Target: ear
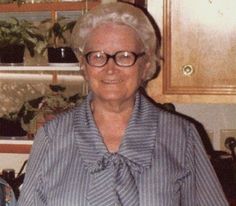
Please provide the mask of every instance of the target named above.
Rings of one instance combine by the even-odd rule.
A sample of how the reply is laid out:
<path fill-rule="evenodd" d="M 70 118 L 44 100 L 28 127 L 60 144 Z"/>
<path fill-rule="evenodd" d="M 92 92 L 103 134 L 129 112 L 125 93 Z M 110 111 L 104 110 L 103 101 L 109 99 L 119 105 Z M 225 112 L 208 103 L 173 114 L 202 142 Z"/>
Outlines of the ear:
<path fill-rule="evenodd" d="M 151 66 L 151 64 L 148 60 L 144 65 L 144 67 L 142 73 L 142 77 L 141 77 L 143 81 L 145 81 L 148 73 Z"/>

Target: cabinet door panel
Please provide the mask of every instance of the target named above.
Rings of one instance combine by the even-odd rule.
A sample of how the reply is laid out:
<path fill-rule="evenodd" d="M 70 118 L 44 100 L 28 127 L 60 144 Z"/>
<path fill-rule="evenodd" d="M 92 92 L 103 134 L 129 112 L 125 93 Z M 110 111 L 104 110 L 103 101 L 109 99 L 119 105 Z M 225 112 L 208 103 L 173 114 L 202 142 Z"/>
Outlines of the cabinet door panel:
<path fill-rule="evenodd" d="M 236 0 L 200 0 L 196 1 L 182 0 L 175 1 L 173 0 L 165 0 L 164 9 L 164 82 L 164 93 L 169 94 L 236 94 L 236 15 L 235 11 L 236 5 Z"/>

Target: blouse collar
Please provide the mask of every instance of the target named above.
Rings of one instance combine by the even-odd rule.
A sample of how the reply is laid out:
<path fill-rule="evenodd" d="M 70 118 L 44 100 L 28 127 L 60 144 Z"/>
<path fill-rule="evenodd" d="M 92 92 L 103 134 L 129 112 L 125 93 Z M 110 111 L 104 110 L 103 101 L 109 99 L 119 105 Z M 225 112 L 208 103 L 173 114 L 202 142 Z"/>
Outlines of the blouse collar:
<path fill-rule="evenodd" d="M 154 105 L 149 102 L 139 91 L 136 96 L 134 110 L 131 118 L 129 122 L 119 149 L 118 154 L 124 157 L 138 165 L 142 167 L 151 167 L 151 162 L 152 156 L 154 149 L 156 136 L 158 135 L 158 113 Z M 75 143 L 79 150 L 82 158 L 86 165 L 89 167 L 94 164 L 95 164 L 101 159 L 109 152 L 103 142 L 94 120 L 90 106 L 90 103 L 92 96 L 91 92 L 86 99 L 76 111 L 74 116 L 75 136 Z"/>

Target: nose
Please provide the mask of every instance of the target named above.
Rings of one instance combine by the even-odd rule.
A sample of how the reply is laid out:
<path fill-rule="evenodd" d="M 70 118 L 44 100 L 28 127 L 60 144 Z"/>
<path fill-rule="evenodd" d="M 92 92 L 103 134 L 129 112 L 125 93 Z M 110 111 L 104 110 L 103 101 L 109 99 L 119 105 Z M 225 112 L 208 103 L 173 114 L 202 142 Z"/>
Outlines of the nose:
<path fill-rule="evenodd" d="M 107 67 L 105 69 L 108 74 L 112 74 L 117 72 L 119 70 L 115 67 L 117 66 L 116 63 L 115 63 L 113 58 L 109 58 L 107 63 L 105 67 Z"/>

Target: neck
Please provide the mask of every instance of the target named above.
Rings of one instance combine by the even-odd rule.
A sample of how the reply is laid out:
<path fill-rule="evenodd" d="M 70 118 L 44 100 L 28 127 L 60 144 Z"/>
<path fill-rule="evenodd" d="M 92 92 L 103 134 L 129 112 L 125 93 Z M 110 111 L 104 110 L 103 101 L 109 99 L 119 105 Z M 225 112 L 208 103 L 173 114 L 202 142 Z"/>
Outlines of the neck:
<path fill-rule="evenodd" d="M 131 117 L 134 105 L 134 100 L 122 104 L 103 102 L 102 102 L 94 100 L 91 102 L 91 108 L 96 125 L 100 132 L 102 138 L 109 152 L 116 152 L 118 151 L 123 137 L 129 121 Z"/>
<path fill-rule="evenodd" d="M 93 114 L 98 113 L 116 114 L 127 113 L 132 112 L 134 106 L 134 102 L 135 102 L 134 98 L 133 98 L 126 101 L 119 102 L 115 101 L 101 101 L 97 99 L 92 100 L 91 103 L 91 109 L 93 113 Z"/>

